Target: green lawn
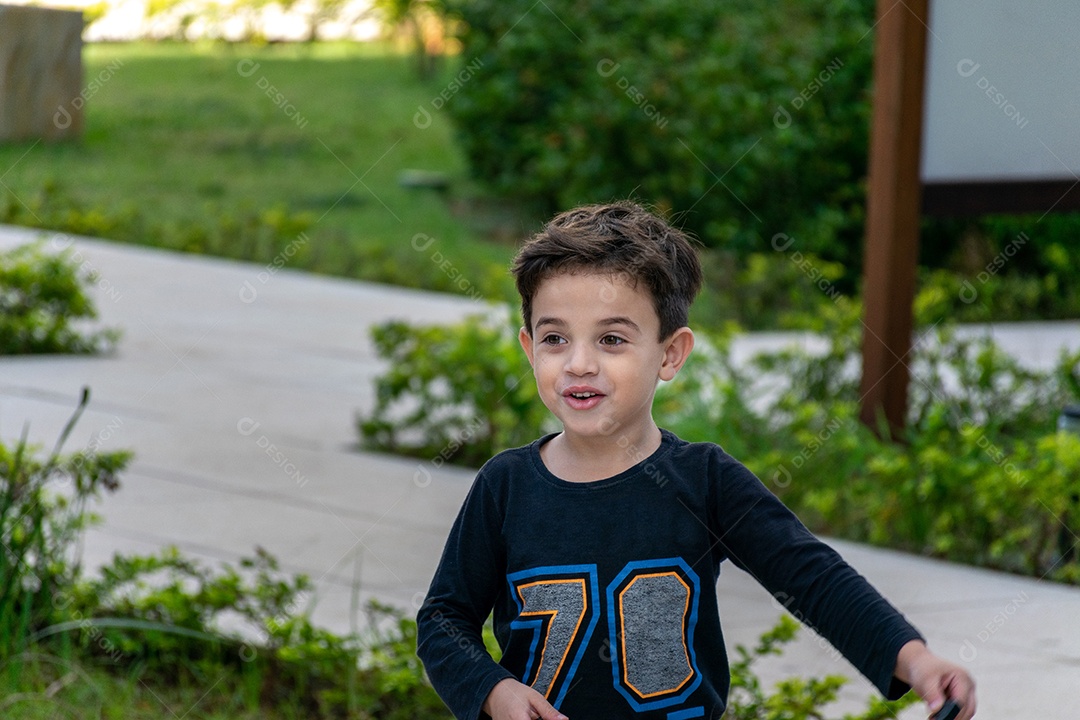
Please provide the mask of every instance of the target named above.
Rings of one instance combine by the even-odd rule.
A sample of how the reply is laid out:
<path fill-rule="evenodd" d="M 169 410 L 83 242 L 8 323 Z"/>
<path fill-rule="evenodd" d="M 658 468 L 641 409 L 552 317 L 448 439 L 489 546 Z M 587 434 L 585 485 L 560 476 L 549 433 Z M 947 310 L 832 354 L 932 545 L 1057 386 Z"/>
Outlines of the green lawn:
<path fill-rule="evenodd" d="M 128 241 L 270 261 L 303 230 L 308 240 L 288 264 L 321 272 L 459 292 L 502 295 L 512 290 L 504 270 L 514 251 L 513 239 L 533 229 L 526 221 L 501 220 L 502 242 L 494 242 L 474 212 L 468 222 L 450 208 L 471 205 L 464 160 L 453 141 L 451 120 L 430 103 L 454 75 L 452 57 L 433 80 L 424 83 L 415 76 L 410 58 L 379 44 L 317 44 L 310 46 L 241 46 L 137 43 L 88 45 L 84 50 L 85 80 L 105 79 L 87 101 L 85 137 L 79 142 L 0 145 L 0 221 L 65 229 Z M 446 172 L 453 180 L 450 198 L 398 185 L 403 168 Z M 422 129 L 412 121 L 420 105 L 431 113 L 431 125 Z M 425 249 L 422 242 L 412 240 L 420 233 L 436 240 Z"/>

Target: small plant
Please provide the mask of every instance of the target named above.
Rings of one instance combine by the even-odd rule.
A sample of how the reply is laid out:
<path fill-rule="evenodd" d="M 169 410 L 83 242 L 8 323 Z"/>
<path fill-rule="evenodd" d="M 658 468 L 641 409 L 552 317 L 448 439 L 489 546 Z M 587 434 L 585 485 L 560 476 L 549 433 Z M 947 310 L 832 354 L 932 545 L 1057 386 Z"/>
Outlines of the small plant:
<path fill-rule="evenodd" d="M 88 520 L 85 510 L 87 500 L 118 488 L 118 475 L 132 458 L 129 451 L 98 452 L 84 450 L 61 456 L 60 450 L 89 400 L 89 390 L 84 389 L 80 403 L 64 429 L 52 453 L 44 460 L 35 459 L 35 447 L 27 443 L 26 432 L 13 448 L 0 441 L 0 536 L 4 540 L 0 552 L 0 662 L 21 650 L 32 634 L 57 621 L 59 600 L 75 582 L 79 572 L 78 563 L 72 558 L 75 544 Z"/>
<path fill-rule="evenodd" d="M 86 500 L 119 488 L 118 476 L 133 456 L 129 451 L 102 452 L 92 448 L 65 455 L 59 453 L 90 399 L 87 389 L 48 457 L 42 461 L 24 435 L 13 448 L 0 441 L 0 687 L 5 688 L 0 714 L 51 712 L 50 717 L 81 717 L 75 709 L 90 702 L 100 709 L 111 702 L 89 676 L 103 670 L 143 687 L 156 687 L 169 697 L 200 688 L 193 699 L 226 714 L 268 708 L 278 717 L 348 718 L 358 720 L 446 720 L 449 716 L 425 678 L 415 653 L 416 623 L 392 608 L 374 603 L 368 607 L 368 629 L 344 638 L 312 624 L 309 614 L 314 588 L 307 576 L 284 576 L 275 558 L 264 550 L 214 571 L 170 548 L 149 556 L 117 556 L 92 579 L 82 578 L 75 554 L 82 530 L 92 518 L 86 511 Z"/>
<path fill-rule="evenodd" d="M 587 202 L 603 202 L 637 193 L 674 212 L 707 246 L 733 248 L 739 253 L 768 252 L 771 235 L 782 230 L 806 244 L 799 247 L 845 264 L 849 290 L 857 273 L 863 213 L 861 184 L 865 166 L 872 51 L 861 39 L 873 24 L 873 2 L 858 0 L 771 3 L 727 2 L 678 3 L 667 0 L 591 0 L 580 2 L 554 22 L 549 13 L 532 13 L 530 0 L 444 0 L 461 45 L 461 67 L 481 61 L 448 105 L 473 176 L 495 191 L 539 204 L 546 214 Z M 734 192 L 721 192 L 716 180 L 727 171 L 724 181 Z"/>
<path fill-rule="evenodd" d="M 881 439 L 859 421 L 858 362 L 862 326 L 858 303 L 830 304 L 814 321 L 825 346 L 815 350 L 782 350 L 736 364 L 727 337 L 698 332 L 698 346 L 674 382 L 659 386 L 654 407 L 658 423 L 690 441 L 714 441 L 745 463 L 815 531 L 904 550 L 1069 582 L 1080 582 L 1080 556 L 1074 537 L 1080 526 L 1080 439 L 1056 432 L 1055 421 L 1062 405 L 1080 401 L 1080 352 L 1064 353 L 1051 371 L 1024 368 L 986 337 L 967 334 L 944 324 L 927 330 L 908 360 L 913 372 L 908 432 L 897 442 Z M 376 330 L 376 347 L 391 368 L 378 381 L 377 408 L 359 424 L 367 442 L 380 449 L 475 467 L 500 450 L 530 442 L 546 430 L 547 414 L 529 377 L 529 367 L 509 327 L 475 317 L 460 325 L 411 327 L 399 322 Z"/>
<path fill-rule="evenodd" d="M 690 440 L 718 441 L 748 465 L 815 531 L 999 569 L 1074 582 L 1080 577 L 1080 564 L 1069 542 L 1061 543 L 1062 528 L 1080 529 L 1080 505 L 1070 499 L 1080 494 L 1080 440 L 1054 430 L 1061 405 L 1080 400 L 1080 353 L 1063 353 L 1052 371 L 1026 369 L 984 336 L 964 335 L 946 324 L 927 330 L 908 360 L 913 372 L 908 428 L 900 443 L 880 439 L 858 420 L 859 310 L 855 305 L 823 317 L 817 330 L 830 341 L 824 351 L 787 350 L 762 355 L 735 371 L 725 353 L 693 363 L 662 397 L 673 430 Z M 763 377 L 775 380 L 768 388 L 751 380 Z"/>
<path fill-rule="evenodd" d="M 838 691 L 848 682 L 843 676 L 831 675 L 821 678 L 789 678 L 777 683 L 775 692 L 767 693 L 754 670 L 755 663 L 766 656 L 782 654 L 782 647 L 794 640 L 800 626 L 790 616 L 784 615 L 773 628 L 763 634 L 753 650 L 741 645 L 735 646 L 737 659 L 731 665 L 731 688 L 727 710 L 723 716 L 724 720 L 824 720 L 823 707 L 837 699 Z M 898 701 L 886 702 L 875 696 L 869 702 L 867 709 L 859 715 L 845 715 L 844 720 L 894 720 L 898 711 L 918 701 L 913 692 Z"/>
<path fill-rule="evenodd" d="M 112 662 L 118 668 L 138 668 L 140 681 L 171 686 L 205 683 L 208 678 L 228 678 L 226 687 L 210 702 L 219 704 L 235 694 L 250 711 L 261 707 L 313 717 L 394 720 L 447 717 L 441 702 L 426 680 L 415 653 L 416 623 L 397 610 L 373 601 L 367 606 L 367 628 L 358 634 L 341 636 L 312 624 L 309 614 L 315 591 L 307 576 L 283 576 L 275 558 L 261 549 L 235 566 L 225 563 L 216 572 L 170 548 L 157 555 L 142 557 L 116 556 L 97 579 L 83 583 L 74 591 L 68 609 L 79 620 L 78 628 L 93 627 L 101 637 L 83 632 L 82 653 Z M 50 629 L 52 634 L 74 630 L 75 621 Z"/>
<path fill-rule="evenodd" d="M 0 222 L 48 228 L 68 233 L 146 244 L 191 253 L 208 253 L 257 261 L 273 262 L 281 248 L 302 238 L 289 257 L 290 264 L 302 264 L 310 252 L 305 233 L 314 225 L 315 217 L 309 212 L 293 212 L 280 204 L 263 208 L 220 208 L 206 202 L 198 219 L 182 223 L 162 221 L 137 205 L 96 205 L 84 202 L 71 193 L 60 182 L 48 181 L 37 191 L 28 194 L 25 205 L 11 197 L 0 199 Z"/>
<path fill-rule="evenodd" d="M 549 426 L 548 413 L 538 397 L 530 366 L 517 340 L 517 332 L 506 320 L 477 315 L 453 325 L 414 325 L 394 320 L 371 330 L 377 353 L 390 364 L 386 373 L 376 380 L 376 406 L 371 414 L 356 421 L 364 444 L 381 450 L 429 458 L 440 465 L 444 462 L 479 465 L 501 449 L 527 444 Z"/>
<path fill-rule="evenodd" d="M 111 328 L 92 332 L 81 332 L 73 326 L 76 321 L 94 319 L 98 315 L 86 288 L 98 279 L 94 271 L 84 271 L 67 250 L 59 254 L 46 253 L 42 242 L 20 246 L 0 254 L 0 355 L 39 353 L 98 353 L 112 348 L 120 337 L 120 331 Z"/>

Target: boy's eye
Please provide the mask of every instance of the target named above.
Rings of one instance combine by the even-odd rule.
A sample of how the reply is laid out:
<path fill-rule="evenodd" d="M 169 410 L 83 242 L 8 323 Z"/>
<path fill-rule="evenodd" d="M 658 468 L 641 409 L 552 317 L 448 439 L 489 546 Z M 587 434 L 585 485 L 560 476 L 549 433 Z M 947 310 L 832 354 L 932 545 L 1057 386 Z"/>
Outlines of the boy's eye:
<path fill-rule="evenodd" d="M 625 342 L 625 340 L 617 336 L 611 335 L 605 335 L 601 340 L 601 344 L 606 345 L 612 346 L 616 346 L 621 344 Z"/>
<path fill-rule="evenodd" d="M 540 341 L 544 344 L 553 345 L 563 344 L 564 339 L 557 335 L 550 334 L 546 336 Z"/>

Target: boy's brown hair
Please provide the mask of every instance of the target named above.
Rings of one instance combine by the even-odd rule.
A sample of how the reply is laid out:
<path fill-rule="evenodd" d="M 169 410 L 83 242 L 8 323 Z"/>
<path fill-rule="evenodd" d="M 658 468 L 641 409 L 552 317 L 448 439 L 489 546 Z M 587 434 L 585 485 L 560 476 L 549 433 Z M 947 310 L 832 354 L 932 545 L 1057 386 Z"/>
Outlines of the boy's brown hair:
<path fill-rule="evenodd" d="M 702 271 L 690 236 L 634 202 L 623 201 L 609 204 L 585 205 L 559 214 L 550 221 L 519 250 L 512 269 L 521 298 L 524 323 L 530 336 L 533 331 L 531 323 L 532 301 L 543 280 L 562 272 L 584 272 L 627 276 L 632 287 L 643 281 L 651 296 L 660 322 L 660 342 L 688 323 L 689 308 L 701 287 Z"/>

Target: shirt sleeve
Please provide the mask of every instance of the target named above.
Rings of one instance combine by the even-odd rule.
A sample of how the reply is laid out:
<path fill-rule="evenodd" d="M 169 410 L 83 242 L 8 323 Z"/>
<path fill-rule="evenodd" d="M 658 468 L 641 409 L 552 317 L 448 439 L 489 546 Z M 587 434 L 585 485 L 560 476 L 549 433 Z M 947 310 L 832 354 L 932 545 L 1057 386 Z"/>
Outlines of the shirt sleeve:
<path fill-rule="evenodd" d="M 494 661 L 485 648 L 481 628 L 492 609 L 504 575 L 505 560 L 501 532 L 501 515 L 481 470 L 463 504 L 448 537 L 441 559 L 424 602 L 417 614 L 418 631 L 417 652 L 436 691 L 458 720 L 475 720 L 482 716 L 482 704 L 496 683 L 514 675 Z"/>
<path fill-rule="evenodd" d="M 864 578 L 842 559 L 837 552 L 816 538 L 781 501 L 766 488 L 750 470 L 725 454 L 713 474 L 720 482 L 711 484 L 716 494 L 712 503 L 717 532 L 724 554 L 738 566 L 752 575 L 775 599 L 798 619 L 825 638 L 889 700 L 900 698 L 911 688 L 893 675 L 900 648 L 912 639 L 923 640 L 921 634 Z"/>

